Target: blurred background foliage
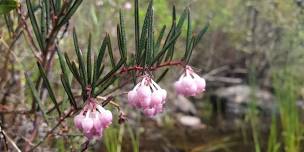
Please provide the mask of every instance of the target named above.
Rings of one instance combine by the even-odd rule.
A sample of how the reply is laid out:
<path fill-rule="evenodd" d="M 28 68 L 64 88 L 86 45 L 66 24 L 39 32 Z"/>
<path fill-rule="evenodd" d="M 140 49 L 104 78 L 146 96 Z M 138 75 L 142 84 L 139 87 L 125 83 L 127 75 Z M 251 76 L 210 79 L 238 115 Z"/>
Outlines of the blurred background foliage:
<path fill-rule="evenodd" d="M 191 64 L 203 75 L 224 67 L 228 67 L 225 72 L 221 73 L 216 77 L 211 76 L 206 77 L 208 90 L 204 98 L 199 97 L 191 100 L 196 101 L 195 105 L 199 111 L 199 116 L 202 121 L 208 123 L 212 120 L 212 99 L 208 96 L 219 88 L 242 84 L 250 85 L 254 82 L 254 87 L 266 89 L 274 95 L 278 101 L 278 106 L 280 117 L 272 116 L 271 125 L 266 127 L 271 129 L 266 131 L 268 136 L 263 140 L 264 134 L 254 128 L 264 122 L 260 120 L 256 120 L 256 116 L 261 116 L 254 110 L 249 110 L 248 114 L 251 127 L 250 133 L 242 132 L 244 136 L 248 135 L 255 147 L 251 151 L 266 151 L 270 152 L 281 151 L 295 152 L 300 151 L 303 137 L 302 111 L 297 111 L 297 104 L 294 100 L 302 100 L 304 96 L 303 78 L 304 70 L 303 66 L 304 28 L 304 1 L 300 0 L 166 0 L 154 0 L 156 34 L 159 33 L 163 24 L 170 28 L 172 8 L 175 4 L 178 14 L 182 13 L 185 6 L 190 7 L 195 34 L 209 21 L 210 23 L 209 30 L 193 54 Z M 125 15 L 128 51 L 135 52 L 134 39 L 133 1 L 123 0 L 88 0 L 83 2 L 79 9 L 69 22 L 68 29 L 59 45 L 61 49 L 66 52 L 74 59 L 72 33 L 72 28 L 76 27 L 78 35 L 79 45 L 83 50 L 87 45 L 87 40 L 90 32 L 92 35 L 92 46 L 96 51 L 107 31 L 113 39 L 116 40 L 116 25 L 119 21 L 119 12 L 121 8 Z M 26 71 L 32 71 L 33 77 L 39 74 L 28 40 L 25 36 L 20 37 L 10 55 L 6 56 L 6 51 L 11 40 L 5 22 L 1 18 L 0 23 L 0 90 L 1 104 L 13 103 L 14 107 L 23 106 L 29 107 L 28 103 L 31 99 L 25 87 L 25 79 L 22 73 Z M 175 128 L 172 124 L 172 112 L 170 116 L 163 116 L 161 120 L 164 127 L 161 132 L 163 136 L 181 137 L 179 142 L 170 138 L 162 143 L 170 147 L 176 146 L 182 149 L 195 151 L 226 151 L 228 147 L 232 147 L 236 144 L 229 141 L 235 134 L 223 134 L 209 130 L 205 130 L 196 136 L 187 137 L 170 132 L 170 128 Z M 156 144 L 148 145 L 144 137 L 138 145 L 137 135 L 143 128 L 135 129 L 135 134 L 127 125 L 114 128 L 105 135 L 117 143 L 121 140 L 121 129 L 133 139 L 128 141 L 129 145 L 151 148 Z M 56 93 L 59 97 L 65 98 L 61 85 L 59 76 L 61 72 L 59 62 L 55 61 L 49 77 Z M 186 38 L 186 27 L 176 45 L 177 56 L 183 55 Z M 168 77 L 163 84 L 165 88 L 169 88 L 171 84 L 177 77 L 177 71 L 171 71 L 172 77 Z M 140 0 L 140 18 L 142 24 L 148 0 Z M 61 152 L 71 147 L 64 144 L 65 140 L 57 140 L 55 146 Z M 105 144 L 108 150 L 119 151 L 121 144 L 111 145 L 108 139 Z M 144 126 L 156 126 L 151 122 L 140 122 Z M 113 50 L 118 50 L 117 42 L 113 41 Z M 145 138 L 156 131 L 142 133 Z M 197 102 L 211 100 L 204 106 Z M 80 144 L 79 137 L 70 139 Z M 199 142 L 190 143 L 192 138 L 196 138 Z M 171 94 L 170 99 L 174 99 L 178 98 Z M 236 148 L 235 152 L 245 150 Z M 200 135 L 204 135 L 206 139 L 201 139 Z M 125 146 L 124 148 L 131 149 L 132 146 Z M 282 142 L 277 140 L 282 136 Z M 132 151 L 138 151 L 134 146 Z M 249 107 L 254 109 L 256 104 Z M 246 139 L 242 139 L 247 144 Z M 186 143 L 191 145 L 183 145 Z"/>

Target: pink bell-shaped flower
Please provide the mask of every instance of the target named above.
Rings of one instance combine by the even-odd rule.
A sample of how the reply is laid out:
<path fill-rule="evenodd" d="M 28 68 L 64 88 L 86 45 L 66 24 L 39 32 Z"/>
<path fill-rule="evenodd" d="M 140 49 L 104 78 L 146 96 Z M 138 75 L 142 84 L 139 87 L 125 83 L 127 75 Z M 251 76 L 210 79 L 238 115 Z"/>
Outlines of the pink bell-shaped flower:
<path fill-rule="evenodd" d="M 161 90 L 157 90 L 153 92 L 151 96 L 151 106 L 154 106 L 162 103 L 163 99 L 163 94 Z"/>
<path fill-rule="evenodd" d="M 107 128 L 112 122 L 113 117 L 111 111 L 107 110 L 106 110 L 102 113 L 101 112 L 101 116 L 100 119 L 101 123 L 104 128 Z"/>
<path fill-rule="evenodd" d="M 196 95 L 205 91 L 206 83 L 204 79 L 200 77 L 194 72 L 190 66 L 186 66 L 185 71 L 179 79 L 179 80 L 174 83 L 174 87 L 177 93 L 186 96 L 196 96 Z"/>
<path fill-rule="evenodd" d="M 195 77 L 194 80 L 197 87 L 197 92 L 201 92 L 205 91 L 206 83 L 205 79 L 204 79 L 200 77 Z"/>
<path fill-rule="evenodd" d="M 96 103 L 94 99 L 90 98 L 92 99 L 88 100 L 84 108 L 74 119 L 75 126 L 90 140 L 94 139 L 94 136 L 98 138 L 102 137 L 103 130 L 109 126 L 112 122 L 113 117 L 111 111 L 105 109 L 101 106 Z M 84 115 L 85 112 L 85 117 Z"/>
<path fill-rule="evenodd" d="M 94 125 L 93 119 L 91 118 L 90 117 L 90 111 L 88 110 L 85 117 L 82 122 L 82 128 L 85 133 L 89 133 L 93 127 Z"/>
<path fill-rule="evenodd" d="M 149 96 L 141 99 L 138 99 L 141 101 L 139 103 L 141 108 L 146 108 L 150 106 L 151 101 L 151 97 Z"/>
<path fill-rule="evenodd" d="M 158 113 L 162 111 L 163 110 L 156 110 L 155 107 L 159 107 L 163 105 L 167 96 L 167 91 L 163 89 L 147 75 L 144 75 L 142 81 L 137 84 L 132 90 L 128 92 L 128 103 L 133 107 L 141 109 L 144 113 L 146 115 L 150 117 L 154 116 Z"/>
<path fill-rule="evenodd" d="M 128 92 L 128 101 L 130 105 L 135 106 L 137 101 L 137 92 L 134 90 L 132 90 Z"/>
<path fill-rule="evenodd" d="M 74 123 L 77 129 L 78 128 L 80 130 L 82 130 L 82 122 L 85 117 L 83 114 L 82 110 L 79 114 L 74 117 Z"/>
<path fill-rule="evenodd" d="M 189 96 L 194 96 L 196 94 L 197 88 L 197 87 L 194 80 L 189 76 L 184 77 L 181 81 L 181 86 L 182 86 L 184 95 Z"/>
<path fill-rule="evenodd" d="M 151 91 L 149 87 L 144 85 L 143 85 L 139 87 L 137 91 L 137 97 L 140 98 L 146 98 L 151 96 Z"/>
<path fill-rule="evenodd" d="M 94 128 L 97 132 L 97 129 L 99 131 L 102 127 L 102 123 L 100 117 L 100 113 L 96 111 L 95 113 L 95 117 L 93 118 L 94 124 Z"/>

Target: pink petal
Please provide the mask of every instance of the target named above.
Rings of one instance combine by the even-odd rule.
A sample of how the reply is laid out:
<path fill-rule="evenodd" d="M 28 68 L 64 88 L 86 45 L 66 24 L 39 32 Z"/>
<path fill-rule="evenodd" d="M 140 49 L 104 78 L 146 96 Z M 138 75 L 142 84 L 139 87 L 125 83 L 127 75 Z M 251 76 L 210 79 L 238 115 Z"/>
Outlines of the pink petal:
<path fill-rule="evenodd" d="M 85 133 L 86 133 L 90 132 L 94 125 L 93 120 L 92 118 L 86 117 L 85 117 L 82 122 L 82 128 Z"/>
<path fill-rule="evenodd" d="M 112 123 L 112 119 L 113 117 L 111 111 L 107 110 L 103 113 L 102 112 L 100 119 L 103 127 L 106 128 Z"/>
<path fill-rule="evenodd" d="M 183 91 L 183 95 L 188 96 L 195 96 L 196 94 L 197 87 L 195 81 L 189 76 L 187 76 L 183 78 L 181 82 L 181 84 Z"/>
<path fill-rule="evenodd" d="M 150 106 L 151 102 L 151 97 L 149 96 L 141 99 L 139 99 L 141 109 L 142 108 L 146 108 Z"/>
<path fill-rule="evenodd" d="M 164 89 L 159 90 L 161 91 L 162 95 L 162 100 L 165 100 L 167 96 L 167 91 Z"/>
<path fill-rule="evenodd" d="M 161 102 L 163 101 L 163 95 L 161 90 L 157 90 L 153 92 L 151 96 L 151 106 L 157 105 L 162 103 Z"/>
<path fill-rule="evenodd" d="M 94 129 L 96 130 L 100 130 L 101 127 L 102 129 L 102 124 L 100 118 L 100 113 L 98 112 L 96 112 L 96 114 L 94 118 L 93 117 L 94 125 Z"/>
<path fill-rule="evenodd" d="M 132 90 L 128 92 L 128 103 L 133 106 L 135 106 L 137 99 L 137 92 L 134 90 Z"/>
<path fill-rule="evenodd" d="M 75 116 L 74 119 L 74 123 L 76 127 L 80 130 L 82 130 L 82 122 L 85 117 L 82 112 L 81 113 Z"/>
<path fill-rule="evenodd" d="M 204 79 L 200 77 L 196 77 L 194 80 L 196 84 L 197 88 L 197 93 L 201 93 L 201 92 L 205 91 L 206 83 L 205 79 Z"/>
<path fill-rule="evenodd" d="M 177 81 L 174 83 L 174 87 L 177 93 L 179 94 L 183 94 L 184 90 L 184 87 L 183 89 L 181 81 Z"/>
<path fill-rule="evenodd" d="M 137 97 L 139 98 L 143 98 L 150 97 L 151 96 L 151 92 L 150 87 L 143 85 L 139 87 L 137 91 Z"/>
<path fill-rule="evenodd" d="M 144 114 L 149 117 L 151 117 L 155 116 L 155 114 L 156 110 L 153 108 L 148 108 L 144 110 Z"/>

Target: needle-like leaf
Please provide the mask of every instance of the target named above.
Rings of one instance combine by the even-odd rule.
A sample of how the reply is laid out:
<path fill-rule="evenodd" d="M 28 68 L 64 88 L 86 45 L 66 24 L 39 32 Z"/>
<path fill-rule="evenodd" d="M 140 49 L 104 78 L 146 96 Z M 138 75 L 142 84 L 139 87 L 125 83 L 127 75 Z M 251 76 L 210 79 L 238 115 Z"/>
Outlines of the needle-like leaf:
<path fill-rule="evenodd" d="M 65 90 L 65 91 L 67 94 L 71 105 L 74 106 L 75 110 L 77 107 L 77 105 L 72 93 L 70 84 L 69 82 L 67 70 L 64 59 L 62 52 L 57 48 L 57 53 L 59 58 L 61 69 L 63 74 L 61 76 L 61 81 Z"/>
<path fill-rule="evenodd" d="M 40 105 L 41 101 L 39 97 L 38 92 L 35 88 L 33 83 L 30 79 L 27 73 L 26 72 L 24 73 L 26 80 L 26 82 L 29 87 L 34 100 L 37 104 L 39 109 L 42 113 L 44 119 L 47 124 L 48 122 L 46 118 L 44 110 L 42 108 L 41 103 Z"/>
<path fill-rule="evenodd" d="M 107 44 L 108 52 L 110 59 L 112 67 L 115 67 L 115 62 L 113 54 L 113 52 L 111 44 L 111 40 L 109 35 L 105 36 L 107 37 Z"/>
<path fill-rule="evenodd" d="M 186 60 L 188 56 L 189 52 L 190 54 L 192 43 L 192 32 L 191 17 L 189 10 L 188 12 L 188 20 L 187 31 L 186 46 L 185 50 L 185 54 L 183 58 L 183 60 Z"/>
<path fill-rule="evenodd" d="M 84 83 L 82 79 L 81 79 L 78 71 L 77 68 L 73 68 L 72 62 L 70 60 L 66 52 L 64 55 L 64 56 L 67 64 L 74 77 L 79 83 L 80 85 L 84 87 Z"/>
<path fill-rule="evenodd" d="M 38 61 L 37 64 L 41 75 L 43 79 L 43 81 L 48 91 L 50 97 L 53 103 L 56 108 L 59 115 L 61 115 L 61 112 L 56 98 L 54 93 L 52 89 L 49 81 L 44 70 L 42 66 Z"/>
<path fill-rule="evenodd" d="M 148 28 L 149 20 L 149 13 L 151 9 L 152 11 L 152 0 L 150 0 L 149 5 L 147 9 L 146 14 L 143 25 L 140 39 L 139 44 L 139 49 L 138 53 L 139 53 L 137 60 L 136 58 L 136 63 L 139 64 L 142 58 L 141 57 L 142 54 L 145 54 L 145 52 L 142 52 L 145 47 L 146 49 L 147 37 Z"/>
<path fill-rule="evenodd" d="M 26 0 L 27 7 L 28 9 L 28 13 L 32 26 L 34 33 L 36 37 L 36 39 L 41 50 L 44 50 L 44 45 L 43 41 L 44 41 L 42 38 L 38 25 L 34 12 L 33 5 L 32 7 L 32 2 L 30 0 Z"/>
<path fill-rule="evenodd" d="M 119 15 L 120 17 L 120 38 L 119 38 L 121 42 L 120 41 L 122 52 L 123 58 L 125 58 L 126 62 L 124 63 L 127 63 L 127 47 L 125 28 L 125 23 L 123 14 L 121 10 L 120 11 Z"/>
<path fill-rule="evenodd" d="M 162 39 L 163 39 L 166 27 L 166 25 L 164 25 L 161 30 L 158 37 L 154 47 L 154 55 L 156 55 L 159 51 Z"/>
<path fill-rule="evenodd" d="M 71 105 L 72 106 L 76 109 L 77 109 L 77 105 L 74 97 L 71 90 L 71 87 L 67 78 L 63 75 L 61 75 L 61 81 L 65 91 L 67 93 L 69 100 L 69 101 Z"/>
<path fill-rule="evenodd" d="M 147 25 L 148 30 L 147 45 L 145 61 L 146 61 L 146 66 L 150 66 L 153 58 L 153 50 L 154 52 L 153 47 L 154 43 L 153 36 L 153 9 L 148 9 L 148 27 Z M 151 0 L 150 3 L 152 6 L 153 4 L 153 0 Z"/>
<path fill-rule="evenodd" d="M 96 83 L 97 85 L 95 86 L 98 86 L 102 84 L 115 74 L 125 62 L 125 59 L 123 58 L 121 59 L 120 60 L 115 67 L 113 67 L 111 71 L 106 74 L 103 78 L 104 79 L 102 79 Z"/>
<path fill-rule="evenodd" d="M 74 43 L 75 51 L 77 55 L 78 62 L 80 71 L 80 75 L 83 79 L 83 81 L 86 87 L 88 81 L 87 80 L 87 74 L 84 63 L 81 51 L 78 44 L 78 40 L 77 35 L 75 29 L 73 29 L 73 39 Z"/>
<path fill-rule="evenodd" d="M 64 18 L 61 18 L 57 26 L 55 27 L 58 28 L 59 28 L 66 24 L 67 21 L 69 20 L 79 7 L 83 0 L 75 0 L 74 2 L 67 12 L 63 17 Z M 56 4 L 56 9 L 58 8 L 58 4 L 59 5 L 61 4 L 58 2 L 56 2 L 57 5 Z"/>
<path fill-rule="evenodd" d="M 91 42 L 92 44 L 91 40 L 92 42 L 91 38 L 91 34 L 90 33 L 88 42 L 87 55 L 87 70 L 88 84 L 91 84 L 92 82 L 92 65 L 91 50 Z"/>
<path fill-rule="evenodd" d="M 135 6 L 134 12 L 135 20 L 135 45 L 136 43 L 135 48 L 136 51 L 135 54 L 136 59 L 139 59 L 140 55 L 139 48 L 139 39 L 140 41 L 139 37 L 140 33 L 139 29 L 140 31 L 139 15 L 139 11 L 138 0 L 135 0 L 134 4 Z"/>

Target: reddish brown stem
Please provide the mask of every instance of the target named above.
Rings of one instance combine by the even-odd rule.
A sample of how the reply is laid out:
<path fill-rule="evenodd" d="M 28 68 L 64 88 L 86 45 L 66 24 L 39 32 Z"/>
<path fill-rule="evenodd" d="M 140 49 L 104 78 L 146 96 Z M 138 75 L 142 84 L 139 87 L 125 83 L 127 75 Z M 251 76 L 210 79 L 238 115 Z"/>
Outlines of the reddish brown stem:
<path fill-rule="evenodd" d="M 171 66 L 184 66 L 184 63 L 181 61 L 168 61 L 170 62 L 165 62 L 156 66 L 148 68 L 142 67 L 137 65 L 132 67 L 125 68 L 125 67 L 118 73 L 121 74 L 132 71 L 144 71 L 142 70 L 152 71 L 156 70 L 160 68 Z"/>

